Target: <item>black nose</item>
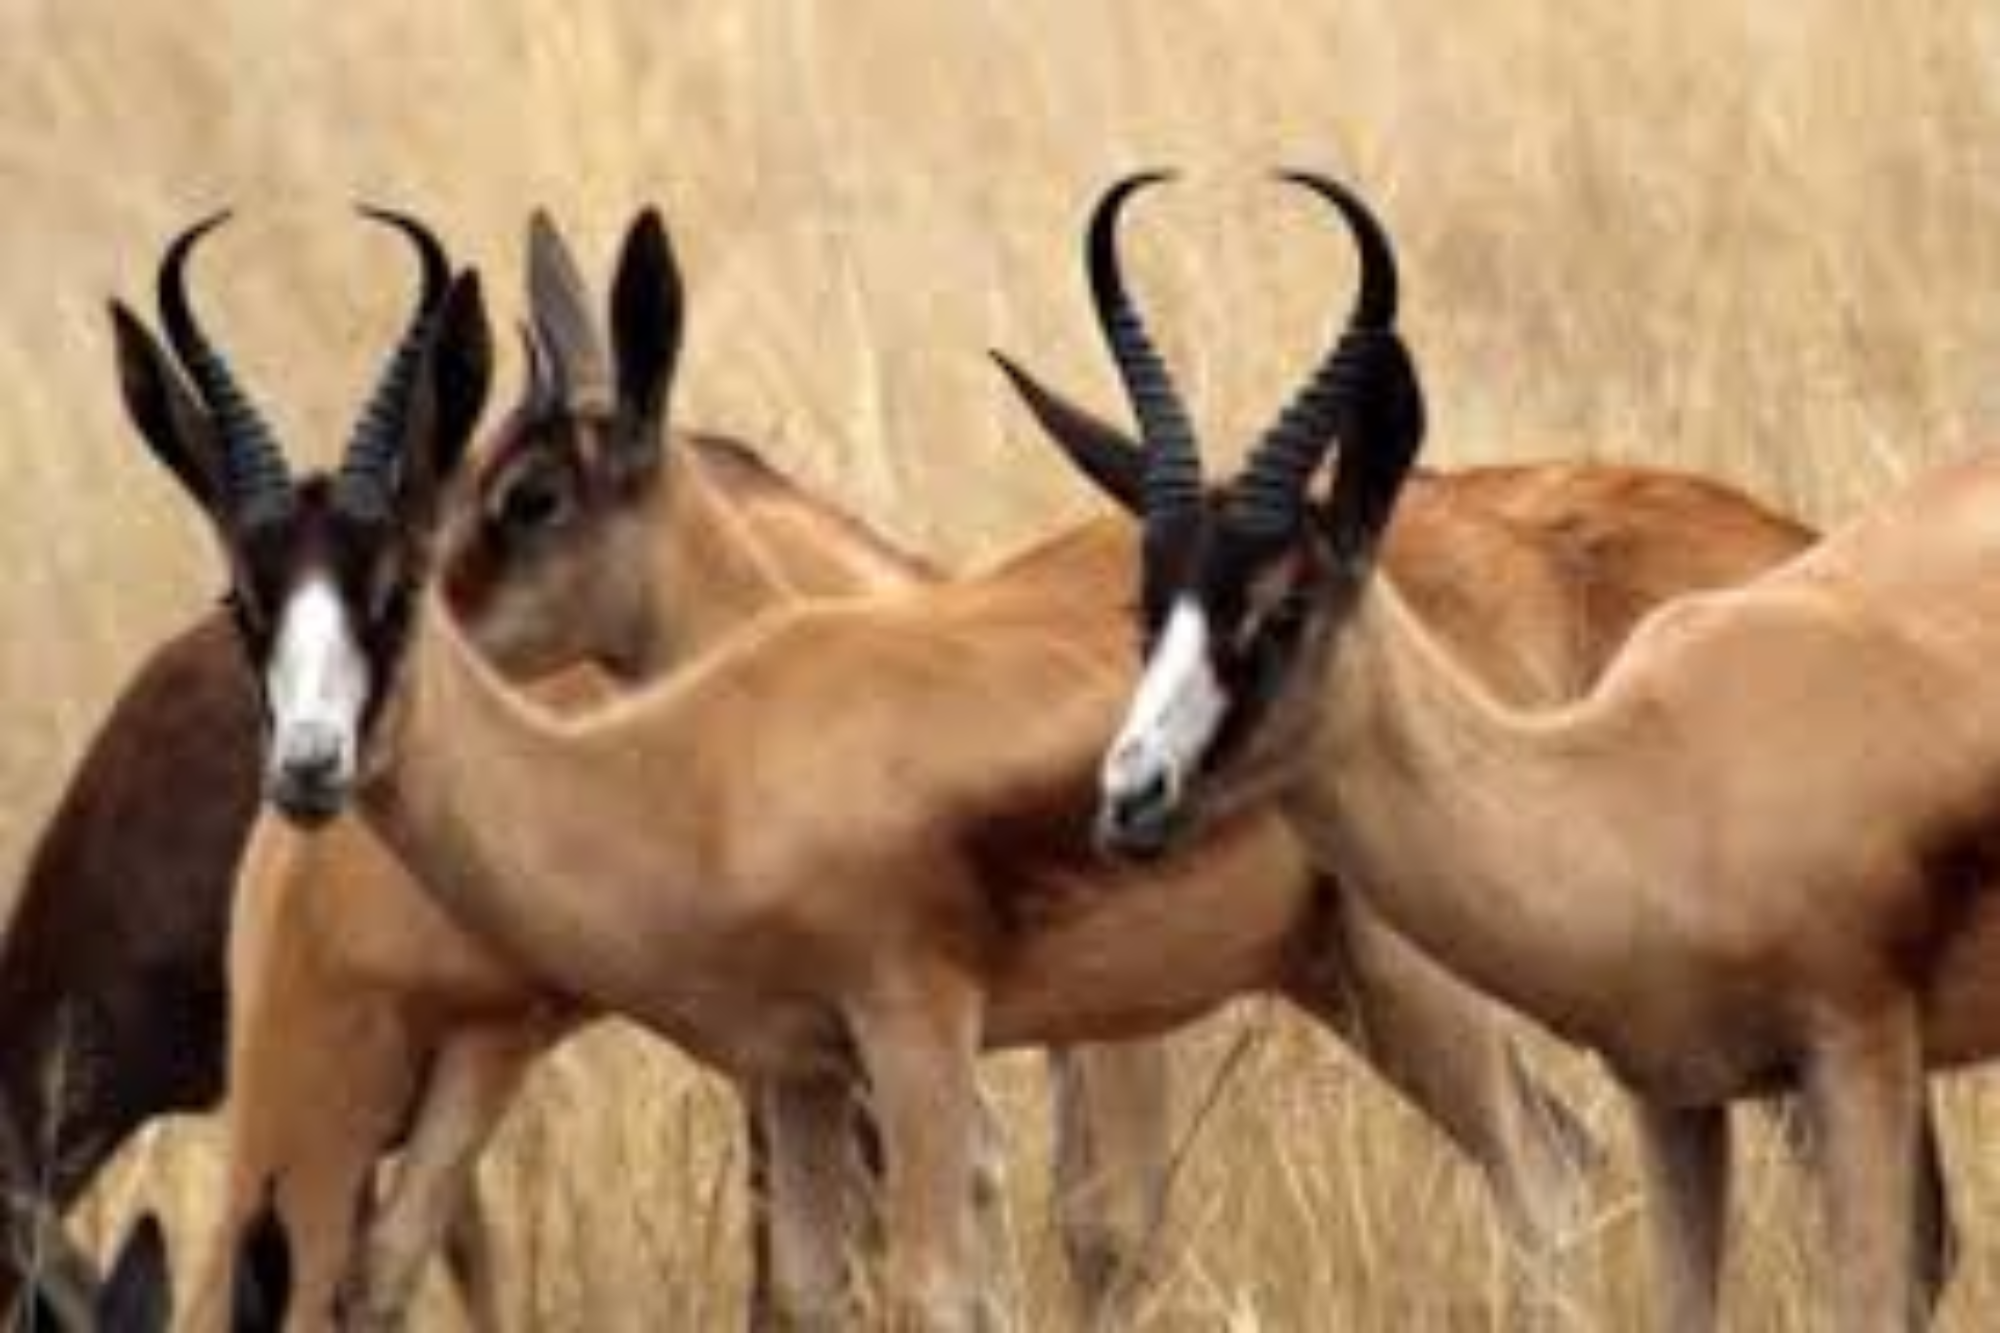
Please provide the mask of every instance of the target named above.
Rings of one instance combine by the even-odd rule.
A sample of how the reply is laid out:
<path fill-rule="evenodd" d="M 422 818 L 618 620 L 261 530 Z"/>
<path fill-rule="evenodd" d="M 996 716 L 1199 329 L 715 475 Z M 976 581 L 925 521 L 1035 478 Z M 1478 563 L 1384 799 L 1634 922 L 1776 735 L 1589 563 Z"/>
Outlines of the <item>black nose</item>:
<path fill-rule="evenodd" d="M 1164 771 L 1155 771 L 1144 785 L 1120 796 L 1113 804 L 1121 823 L 1144 822 L 1158 813 L 1171 799 L 1170 785 Z"/>
<path fill-rule="evenodd" d="M 278 757 L 278 764 L 287 779 L 306 785 L 326 785 L 335 782 L 341 775 L 344 758 L 343 736 L 336 727 L 319 723 L 300 723 L 284 737 Z"/>
<path fill-rule="evenodd" d="M 1107 798 L 1101 808 L 1095 836 L 1100 849 L 1110 855 L 1137 860 L 1151 860 L 1163 855 L 1170 846 L 1179 822 L 1172 784 L 1164 772 L 1151 775 L 1143 785 Z"/>
<path fill-rule="evenodd" d="M 282 814 L 303 826 L 321 825 L 338 813 L 344 800 L 345 759 L 342 738 L 336 728 L 311 726 L 298 728 L 287 737 L 267 784 L 269 797 Z"/>
<path fill-rule="evenodd" d="M 282 772 L 268 783 L 267 794 L 272 804 L 287 820 L 303 828 L 312 829 L 325 825 L 340 813 L 344 797 L 338 786 L 330 780 L 304 780 Z"/>
<path fill-rule="evenodd" d="M 290 757 L 286 764 L 286 773 L 291 780 L 305 786 L 329 786 L 339 774 L 340 758 L 337 748 L 324 748 L 316 746 Z"/>

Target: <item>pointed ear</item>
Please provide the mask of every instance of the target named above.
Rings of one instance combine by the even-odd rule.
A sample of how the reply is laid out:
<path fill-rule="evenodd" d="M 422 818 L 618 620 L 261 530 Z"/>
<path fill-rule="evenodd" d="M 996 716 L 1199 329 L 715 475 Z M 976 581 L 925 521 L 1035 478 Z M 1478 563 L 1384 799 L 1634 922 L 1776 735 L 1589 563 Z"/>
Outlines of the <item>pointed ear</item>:
<path fill-rule="evenodd" d="M 996 350 L 990 354 L 1040 425 L 1076 469 L 1125 510 L 1136 515 L 1142 513 L 1143 448 L 1132 436 L 1047 387 L 1011 358 Z"/>
<path fill-rule="evenodd" d="M 214 502 L 220 470 L 216 440 L 209 421 L 167 352 L 125 304 L 115 301 L 110 304 L 121 391 L 127 414 L 149 447 L 197 504 L 212 514 L 217 512 Z"/>
<path fill-rule="evenodd" d="M 566 402 L 579 405 L 595 399 L 607 406 L 612 389 L 610 369 L 585 280 L 565 239 L 546 210 L 537 209 L 530 217 L 528 247 L 528 287 L 531 322 L 549 357 L 559 395 Z"/>
<path fill-rule="evenodd" d="M 1327 501 L 1310 511 L 1316 530 L 1335 560 L 1346 564 L 1371 561 L 1392 518 L 1399 497 L 1419 455 L 1427 427 L 1427 408 L 1415 362 L 1398 334 L 1378 333 L 1354 344 L 1348 394 L 1341 406 L 1333 476 Z"/>
<path fill-rule="evenodd" d="M 611 320 L 617 369 L 619 424 L 615 446 L 627 475 L 646 475 L 657 464 L 664 441 L 672 386 L 682 342 L 685 289 L 667 231 L 658 209 L 649 206 L 635 218 L 624 243 L 614 282 L 611 305 Z"/>
<path fill-rule="evenodd" d="M 292 1284 L 292 1255 L 288 1235 L 272 1203 L 267 1201 L 254 1217 L 246 1231 L 240 1236 L 234 1269 L 231 1327 L 237 1333 L 261 1333 L 281 1329 L 289 1309 Z"/>
<path fill-rule="evenodd" d="M 164 1333 L 171 1322 L 173 1295 L 164 1234 L 157 1218 L 148 1212 L 135 1223 L 121 1246 L 99 1300 L 98 1327 L 106 1333 Z"/>
<path fill-rule="evenodd" d="M 467 270 L 456 280 L 441 309 L 429 359 L 430 378 L 437 412 L 435 457 L 440 479 L 449 479 L 462 462 L 491 388 L 493 368 L 492 334 L 477 270 Z"/>
<path fill-rule="evenodd" d="M 490 325 L 477 272 L 469 269 L 455 279 L 435 314 L 403 446 L 404 468 L 400 500 L 406 517 L 426 528 L 435 520 L 438 501 L 463 459 L 491 387 L 493 358 Z"/>

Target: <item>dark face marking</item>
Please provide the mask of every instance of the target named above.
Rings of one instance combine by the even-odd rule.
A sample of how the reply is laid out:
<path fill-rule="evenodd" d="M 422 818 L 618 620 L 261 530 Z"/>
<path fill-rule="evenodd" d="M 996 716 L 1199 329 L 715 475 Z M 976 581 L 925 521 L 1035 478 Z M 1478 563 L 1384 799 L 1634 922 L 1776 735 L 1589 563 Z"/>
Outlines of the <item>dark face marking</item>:
<path fill-rule="evenodd" d="M 1122 728 L 1107 757 L 1102 835 L 1125 855 L 1160 856 L 1193 827 L 1198 811 L 1191 789 L 1203 776 L 1237 762 L 1291 680 L 1330 575 L 1321 551 L 1303 535 L 1286 540 L 1240 531 L 1228 522 L 1225 496 L 1213 494 L 1170 549 L 1149 549 L 1142 613 L 1144 675 Z"/>
<path fill-rule="evenodd" d="M 1291 689 L 1308 649 L 1327 647 L 1348 619 L 1424 430 L 1423 400 L 1413 366 L 1394 324 L 1397 282 L 1387 234 L 1353 192 L 1323 177 L 1288 173 L 1286 177 L 1334 206 L 1357 244 L 1361 261 L 1360 294 L 1341 332 L 1306 382 L 1249 451 L 1241 471 L 1220 490 L 1204 490 L 1194 427 L 1118 273 L 1115 227 L 1122 204 L 1159 175 L 1131 176 L 1108 190 L 1092 219 L 1085 248 L 1099 319 L 1146 442 L 1146 464 L 1139 487 L 1145 530 L 1140 591 L 1145 668 L 1123 725 L 1106 758 L 1101 780 L 1100 841 L 1117 853 L 1157 856 L 1192 819 L 1208 793 L 1196 794 L 1196 781 L 1227 767 L 1238 795 L 1269 777 L 1279 741 L 1252 744 Z M 1341 452 L 1329 499 L 1321 504 L 1309 491 L 1337 443 Z"/>
<path fill-rule="evenodd" d="M 306 824 L 320 823 L 339 811 L 352 784 L 405 655 L 427 566 L 424 543 L 395 517 L 384 512 L 358 513 L 341 502 L 338 487 L 322 475 L 299 484 L 288 516 L 244 532 L 232 548 L 233 584 L 229 598 L 252 672 L 260 683 L 268 741 L 267 792 L 284 813 Z"/>

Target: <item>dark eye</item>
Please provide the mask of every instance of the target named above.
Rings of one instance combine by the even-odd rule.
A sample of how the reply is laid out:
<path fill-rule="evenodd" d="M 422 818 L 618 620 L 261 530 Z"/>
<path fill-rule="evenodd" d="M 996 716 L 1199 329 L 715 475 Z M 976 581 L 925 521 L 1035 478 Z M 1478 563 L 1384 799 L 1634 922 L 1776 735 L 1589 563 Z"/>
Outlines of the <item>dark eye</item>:
<path fill-rule="evenodd" d="M 254 640 L 265 636 L 267 621 L 261 613 L 258 600 L 254 595 L 237 586 L 232 586 L 223 596 L 223 603 L 232 618 L 246 637 Z"/>
<path fill-rule="evenodd" d="M 558 528 L 569 519 L 572 508 L 572 492 L 565 478 L 546 472 L 537 472 L 522 476 L 507 486 L 499 497 L 496 509 L 497 521 L 506 531 L 517 534 L 534 534 Z"/>

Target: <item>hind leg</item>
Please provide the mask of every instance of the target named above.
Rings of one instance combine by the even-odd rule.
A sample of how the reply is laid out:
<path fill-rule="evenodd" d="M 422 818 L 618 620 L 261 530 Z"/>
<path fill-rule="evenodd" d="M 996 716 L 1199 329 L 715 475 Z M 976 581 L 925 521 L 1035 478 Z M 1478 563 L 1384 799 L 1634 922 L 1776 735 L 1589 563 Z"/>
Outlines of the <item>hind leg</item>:
<path fill-rule="evenodd" d="M 1936 1103 L 1926 1088 L 1920 1125 L 1915 1194 L 1912 1213 L 1914 1226 L 1912 1245 L 1918 1267 L 1919 1288 L 1925 1308 L 1934 1314 L 1955 1272 L 1960 1252 L 1960 1243 L 1945 1172 Z M 1795 1098 L 1783 1098 L 1772 1104 L 1772 1114 L 1787 1147 L 1809 1169 L 1817 1169 L 1818 1154 L 1808 1117 L 1802 1114 Z"/>

